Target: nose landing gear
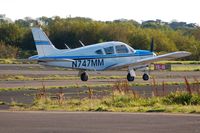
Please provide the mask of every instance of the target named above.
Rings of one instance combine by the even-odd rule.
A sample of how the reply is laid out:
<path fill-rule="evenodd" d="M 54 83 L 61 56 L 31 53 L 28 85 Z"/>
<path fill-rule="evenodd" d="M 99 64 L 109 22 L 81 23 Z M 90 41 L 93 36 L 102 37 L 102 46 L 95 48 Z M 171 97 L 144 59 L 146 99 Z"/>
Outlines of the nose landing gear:
<path fill-rule="evenodd" d="M 127 76 L 127 80 L 130 81 L 134 81 L 135 77 L 133 75 L 132 77 L 130 73 L 128 73 Z"/>
<path fill-rule="evenodd" d="M 128 70 L 127 79 L 129 81 L 134 81 L 136 75 L 134 69 L 133 68 L 129 68 Z"/>
<path fill-rule="evenodd" d="M 79 72 L 80 78 L 82 81 L 88 81 L 89 77 L 87 73 L 84 71 L 83 72 Z"/>

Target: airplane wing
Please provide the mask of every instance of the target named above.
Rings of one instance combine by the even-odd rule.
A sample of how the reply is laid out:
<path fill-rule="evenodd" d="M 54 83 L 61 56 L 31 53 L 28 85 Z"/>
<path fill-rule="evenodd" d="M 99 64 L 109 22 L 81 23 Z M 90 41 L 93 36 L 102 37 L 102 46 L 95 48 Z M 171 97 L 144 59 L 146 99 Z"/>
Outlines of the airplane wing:
<path fill-rule="evenodd" d="M 133 67 L 133 68 L 136 67 L 136 68 L 140 66 L 144 66 L 149 64 L 153 62 L 161 61 L 166 60 L 170 60 L 183 57 L 191 55 L 191 53 L 190 52 L 182 51 L 177 51 L 179 52 L 174 52 L 170 53 L 157 56 L 147 58 L 136 60 L 135 62 L 128 64 L 118 64 L 112 67 L 113 69 L 118 68 Z"/>

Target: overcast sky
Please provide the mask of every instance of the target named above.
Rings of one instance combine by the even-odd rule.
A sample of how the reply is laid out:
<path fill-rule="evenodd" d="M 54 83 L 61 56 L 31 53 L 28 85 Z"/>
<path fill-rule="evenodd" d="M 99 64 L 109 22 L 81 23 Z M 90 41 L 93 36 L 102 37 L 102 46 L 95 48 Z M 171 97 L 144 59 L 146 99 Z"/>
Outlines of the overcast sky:
<path fill-rule="evenodd" d="M 200 24 L 200 0 L 0 0 L 0 14 L 4 14 L 13 20 L 26 17 L 27 16 L 34 18 L 45 16 L 50 17 L 54 16 L 69 17 L 69 16 L 74 17 L 78 16 L 83 17 L 88 17 L 97 20 L 107 21 L 112 20 L 124 18 L 125 19 L 133 19 L 139 22 L 146 20 L 151 20 L 160 19 L 169 22 L 173 20 L 184 21 L 190 23 L 196 23 Z"/>

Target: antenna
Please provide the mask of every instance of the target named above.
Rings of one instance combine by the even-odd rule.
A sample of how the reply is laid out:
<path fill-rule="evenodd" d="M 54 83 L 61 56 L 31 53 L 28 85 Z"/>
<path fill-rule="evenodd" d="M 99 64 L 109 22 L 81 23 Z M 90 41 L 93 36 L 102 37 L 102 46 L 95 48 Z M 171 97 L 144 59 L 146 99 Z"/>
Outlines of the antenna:
<path fill-rule="evenodd" d="M 70 49 L 67 44 L 64 43 L 64 44 L 68 50 L 69 49 Z"/>
<path fill-rule="evenodd" d="M 84 47 L 85 46 L 82 42 L 82 41 L 79 40 L 80 44 Z"/>

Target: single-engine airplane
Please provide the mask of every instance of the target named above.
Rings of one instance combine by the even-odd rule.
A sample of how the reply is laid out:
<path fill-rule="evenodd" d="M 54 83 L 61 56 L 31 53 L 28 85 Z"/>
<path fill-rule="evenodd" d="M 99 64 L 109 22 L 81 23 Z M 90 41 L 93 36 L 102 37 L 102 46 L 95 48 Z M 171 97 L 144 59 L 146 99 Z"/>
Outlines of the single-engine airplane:
<path fill-rule="evenodd" d="M 61 67 L 75 69 L 79 70 L 79 76 L 82 81 L 88 81 L 88 75 L 86 71 L 94 70 L 95 71 L 101 71 L 106 70 L 126 68 L 128 70 L 127 79 L 129 81 L 134 81 L 136 75 L 135 72 L 136 70 L 140 70 L 144 71 L 143 80 L 149 80 L 148 69 L 150 63 L 163 60 L 169 60 L 183 57 L 188 56 L 192 53 L 184 51 L 179 51 L 165 54 L 157 56 L 153 51 L 154 44 L 152 39 L 150 50 L 136 50 L 131 47 L 123 42 L 115 41 L 104 42 L 86 46 L 80 42 L 84 46 L 77 48 L 71 49 L 66 45 L 67 49 L 58 49 L 54 47 L 54 46 L 47 36 L 41 28 L 32 28 L 32 32 L 36 47 L 38 55 L 32 56 L 28 58 L 31 60 L 36 60 L 39 64 L 49 66 Z"/>

